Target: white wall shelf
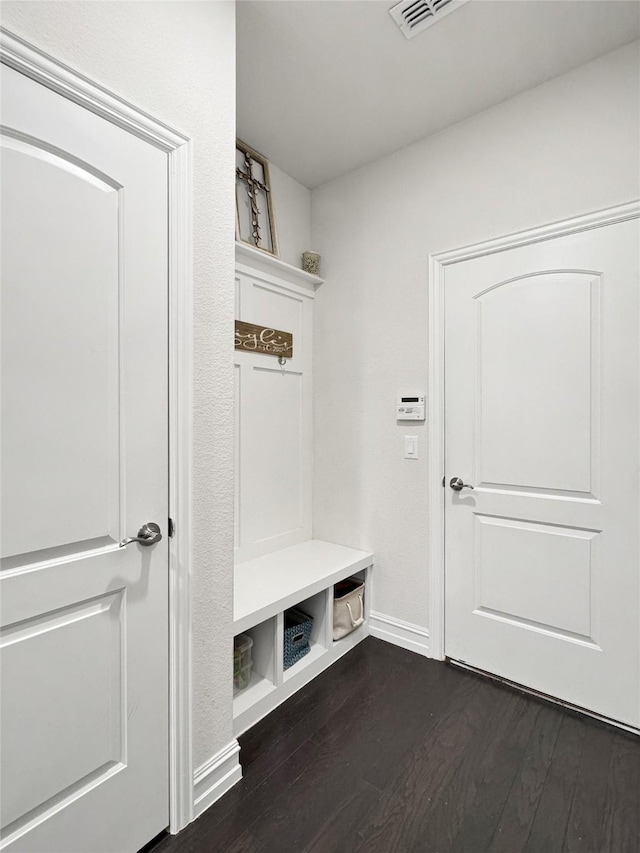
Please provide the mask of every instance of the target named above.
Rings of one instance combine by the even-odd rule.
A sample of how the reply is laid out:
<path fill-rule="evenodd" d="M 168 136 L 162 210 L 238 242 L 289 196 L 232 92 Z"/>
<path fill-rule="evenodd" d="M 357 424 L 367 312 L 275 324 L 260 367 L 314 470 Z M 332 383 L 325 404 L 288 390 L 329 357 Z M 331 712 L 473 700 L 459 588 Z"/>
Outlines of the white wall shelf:
<path fill-rule="evenodd" d="M 370 592 L 369 578 L 373 560 L 371 553 L 319 540 L 309 540 L 272 553 L 239 563 L 235 566 L 234 634 L 247 633 L 254 639 L 252 652 L 254 671 L 250 685 L 233 698 L 234 734 L 240 734 L 280 704 L 367 636 Z M 333 584 L 353 575 L 365 580 L 365 621 L 356 631 L 339 641 L 333 641 Z M 286 671 L 283 667 L 283 639 L 284 611 L 295 605 L 314 617 L 310 652 Z"/>
<path fill-rule="evenodd" d="M 317 287 L 325 283 L 322 278 L 308 273 L 270 254 L 246 244 L 236 241 L 236 263 L 246 265 L 255 270 L 272 275 L 280 279 L 296 284 Z"/>

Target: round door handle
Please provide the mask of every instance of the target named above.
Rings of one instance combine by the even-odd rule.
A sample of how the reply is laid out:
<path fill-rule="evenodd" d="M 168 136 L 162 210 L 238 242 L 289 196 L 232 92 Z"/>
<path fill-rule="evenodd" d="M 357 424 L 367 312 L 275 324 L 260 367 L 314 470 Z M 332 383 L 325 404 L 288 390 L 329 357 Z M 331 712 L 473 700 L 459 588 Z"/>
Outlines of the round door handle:
<path fill-rule="evenodd" d="M 149 522 L 142 525 L 136 537 L 128 537 L 124 539 L 119 543 L 119 547 L 124 547 L 129 544 L 136 542 L 144 546 L 149 546 L 154 544 L 162 539 L 162 534 L 159 525 L 153 522 Z"/>
<path fill-rule="evenodd" d="M 453 477 L 450 481 L 450 486 L 452 490 L 456 491 L 460 491 L 465 488 L 474 490 L 474 486 L 464 483 L 460 477 Z"/>

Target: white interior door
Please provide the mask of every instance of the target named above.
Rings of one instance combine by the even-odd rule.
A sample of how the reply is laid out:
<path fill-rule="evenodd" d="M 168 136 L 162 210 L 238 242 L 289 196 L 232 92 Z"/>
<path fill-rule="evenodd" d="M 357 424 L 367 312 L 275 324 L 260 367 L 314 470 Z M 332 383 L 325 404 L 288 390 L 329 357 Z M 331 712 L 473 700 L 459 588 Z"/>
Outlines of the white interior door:
<path fill-rule="evenodd" d="M 166 534 L 168 497 L 167 438 L 167 157 L 163 152 L 17 72 L 2 65 L 2 562 L 1 581 L 2 745 L 2 849 L 14 851 L 135 851 L 168 825 L 168 552 Z M 150 546 L 117 544 L 150 520 L 160 525 L 166 538 Z"/>
<path fill-rule="evenodd" d="M 639 434 L 639 230 L 637 218 L 449 265 L 445 271 L 446 566 L 445 655 L 628 725 L 640 727 Z M 448 485 L 454 476 L 475 487 L 456 492 Z"/>

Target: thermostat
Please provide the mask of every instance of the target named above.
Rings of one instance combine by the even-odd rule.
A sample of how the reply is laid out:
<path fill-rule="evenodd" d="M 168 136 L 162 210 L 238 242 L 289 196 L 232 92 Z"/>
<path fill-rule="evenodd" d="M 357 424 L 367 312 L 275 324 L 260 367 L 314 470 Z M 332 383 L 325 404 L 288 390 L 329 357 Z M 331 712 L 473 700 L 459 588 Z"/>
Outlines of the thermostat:
<path fill-rule="evenodd" d="M 424 394 L 408 394 L 406 395 L 398 395 L 397 402 L 397 420 L 425 420 L 425 398 Z"/>

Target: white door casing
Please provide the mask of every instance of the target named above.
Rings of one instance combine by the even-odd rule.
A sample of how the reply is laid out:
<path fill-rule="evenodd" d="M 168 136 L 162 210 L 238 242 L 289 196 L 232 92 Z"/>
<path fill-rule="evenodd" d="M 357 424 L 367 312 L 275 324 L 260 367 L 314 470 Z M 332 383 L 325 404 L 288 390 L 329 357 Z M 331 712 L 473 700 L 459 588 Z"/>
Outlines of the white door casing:
<path fill-rule="evenodd" d="M 449 255 L 434 262 L 434 299 L 445 297 L 436 343 L 443 347 L 446 393 L 432 370 L 432 400 L 446 420 L 436 417 L 436 440 L 445 454 L 437 459 L 447 486 L 431 493 L 446 517 L 446 538 L 438 537 L 447 569 L 440 577 L 436 561 L 432 604 L 442 626 L 442 588 L 438 580 L 446 580 L 445 653 L 450 657 L 635 728 L 640 724 L 640 618 L 638 594 L 639 449 L 638 304 L 638 206 L 630 206 Z M 453 475 L 476 487 L 458 493 L 448 488 Z"/>
<path fill-rule="evenodd" d="M 21 239 L 39 234 L 43 243 L 26 261 L 39 298 L 30 306 L 15 289 L 8 302 L 5 369 L 18 362 L 5 386 L 8 403 L 22 401 L 24 429 L 5 430 L 5 485 L 8 490 L 3 581 L 4 695 L 8 699 L 11 681 L 23 693 L 20 724 L 31 734 L 13 739 L 4 755 L 18 782 L 14 799 L 3 797 L 9 827 L 3 842 L 13 849 L 72 849 L 64 834 L 72 824 L 74 844 L 83 844 L 79 828 L 92 822 L 90 814 L 104 796 L 103 829 L 97 828 L 92 849 L 134 849 L 168 823 L 166 752 L 170 739 L 171 829 L 176 832 L 192 815 L 188 596 L 190 431 L 190 358 L 189 141 L 2 30 L 2 60 L 45 86 L 3 68 L 13 81 L 3 85 L 4 121 L 17 132 L 4 134 L 5 174 L 16 182 L 26 161 L 32 217 L 18 204 L 4 223 L 14 231 L 5 264 L 15 266 Z M 148 550 L 134 544 L 120 551 L 116 541 L 156 515 L 166 539 Z M 167 379 L 171 398 L 170 424 L 171 514 L 178 522 L 178 536 L 167 540 Z M 162 770 L 157 763 L 140 772 L 138 760 L 154 739 L 161 742 Z M 64 724 L 52 752 L 35 753 L 45 745 L 57 713 Z M 26 317 L 32 339 L 25 353 L 14 329 Z M 136 803 L 135 820 L 120 808 L 129 777 L 130 790 L 124 799 Z M 139 346 L 135 324 L 151 337 L 151 350 Z M 9 703 L 4 724 L 15 728 L 16 706 Z M 151 663 L 132 651 L 135 639 L 140 650 L 153 649 Z M 155 803 L 162 801 L 161 824 L 151 816 Z M 169 301 L 170 357 L 167 371 L 167 305 Z M 71 372 L 68 387 L 57 381 L 62 369 Z M 156 613 L 139 618 L 143 599 Z M 167 645 L 170 649 L 170 696 L 167 690 Z M 149 490 L 145 499 L 135 495 L 139 483 Z M 162 627 L 149 634 L 147 617 Z M 38 415 L 50 412 L 45 430 Z M 154 288 L 152 305 L 143 287 Z M 167 582 L 167 556 L 171 561 L 170 586 Z M 47 211 L 56 213 L 46 229 Z M 132 283 L 146 282 L 136 294 Z M 61 665 L 65 654 L 74 666 Z M 27 709 L 28 698 L 41 701 Z M 76 390 L 84 382 L 84 399 Z M 78 697 L 79 684 L 89 688 Z"/>

